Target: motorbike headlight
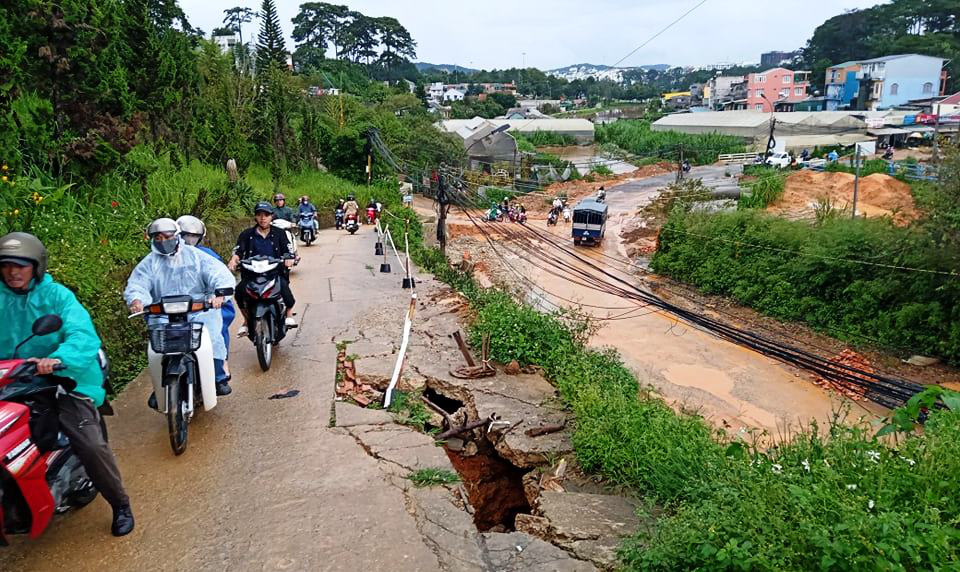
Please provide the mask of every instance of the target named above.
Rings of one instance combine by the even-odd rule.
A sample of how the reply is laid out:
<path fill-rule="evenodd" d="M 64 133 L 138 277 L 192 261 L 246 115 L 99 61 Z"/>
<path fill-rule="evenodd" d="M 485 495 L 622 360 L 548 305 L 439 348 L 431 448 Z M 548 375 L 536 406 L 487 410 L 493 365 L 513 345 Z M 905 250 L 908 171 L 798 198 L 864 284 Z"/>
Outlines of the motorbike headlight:
<path fill-rule="evenodd" d="M 191 305 L 191 301 L 179 301 L 177 302 L 167 302 L 163 303 L 163 307 L 164 313 L 169 314 L 181 314 L 188 313 L 190 309 Z"/>

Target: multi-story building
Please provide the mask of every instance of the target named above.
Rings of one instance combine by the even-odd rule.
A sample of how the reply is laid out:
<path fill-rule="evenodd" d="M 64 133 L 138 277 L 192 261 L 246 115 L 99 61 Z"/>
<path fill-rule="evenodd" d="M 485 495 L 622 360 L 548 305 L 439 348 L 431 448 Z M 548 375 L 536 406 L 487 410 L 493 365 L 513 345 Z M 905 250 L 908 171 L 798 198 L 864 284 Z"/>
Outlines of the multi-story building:
<path fill-rule="evenodd" d="M 855 109 L 870 110 L 884 110 L 916 100 L 943 95 L 946 82 L 946 71 L 943 66 L 945 60 L 941 58 L 915 54 L 900 54 L 860 61 L 860 69 L 857 75 L 859 86 Z"/>
<path fill-rule="evenodd" d="M 229 34 L 221 34 L 212 36 L 211 40 L 216 43 L 222 52 L 227 52 L 229 51 L 239 44 L 239 36 L 235 33 L 231 33 Z"/>
<path fill-rule="evenodd" d="M 724 104 L 734 100 L 734 85 L 739 84 L 744 82 L 744 76 L 725 76 L 719 75 L 712 78 L 708 81 L 704 90 L 704 105 L 712 109 L 717 110 L 723 109 Z M 745 98 L 745 85 L 741 95 Z"/>
<path fill-rule="evenodd" d="M 752 73 L 747 76 L 747 109 L 768 112 L 773 111 L 775 105 L 779 102 L 785 103 L 801 101 L 807 97 L 808 92 L 810 71 L 794 71 L 784 68 L 772 68 L 760 73 Z"/>
<path fill-rule="evenodd" d="M 854 61 L 849 61 L 826 68 L 825 76 L 825 98 L 826 110 L 833 111 L 850 107 L 857 95 L 859 87 L 858 73 L 860 69 L 860 62 Z"/>

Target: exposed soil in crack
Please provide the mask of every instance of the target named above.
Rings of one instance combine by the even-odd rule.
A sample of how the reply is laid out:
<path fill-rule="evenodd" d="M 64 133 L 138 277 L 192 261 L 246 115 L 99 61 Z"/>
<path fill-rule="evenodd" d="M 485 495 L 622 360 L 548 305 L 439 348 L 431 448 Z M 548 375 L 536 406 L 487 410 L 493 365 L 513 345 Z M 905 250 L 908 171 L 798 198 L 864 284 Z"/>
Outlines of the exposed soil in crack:
<path fill-rule="evenodd" d="M 515 519 L 518 514 L 532 511 L 524 492 L 523 477 L 528 471 L 517 468 L 499 456 L 491 445 L 485 439 L 479 444 L 477 453 L 469 456 L 446 448 L 447 455 L 463 481 L 470 503 L 474 508 L 474 522 L 480 531 L 509 532 L 515 530 Z"/>

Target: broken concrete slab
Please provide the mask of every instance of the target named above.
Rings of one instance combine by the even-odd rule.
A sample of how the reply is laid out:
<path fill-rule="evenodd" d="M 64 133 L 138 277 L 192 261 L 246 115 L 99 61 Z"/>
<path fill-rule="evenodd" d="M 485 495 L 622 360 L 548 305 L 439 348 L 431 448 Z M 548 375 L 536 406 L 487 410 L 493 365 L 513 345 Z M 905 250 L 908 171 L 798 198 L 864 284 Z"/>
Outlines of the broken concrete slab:
<path fill-rule="evenodd" d="M 583 493 L 562 493 L 543 491 L 539 498 L 539 514 L 550 523 L 544 539 L 554 543 L 581 558 L 592 562 L 603 568 L 611 567 L 617 562 L 616 551 L 622 538 L 635 533 L 642 521 L 636 514 L 637 503 L 624 497 Z"/>
<path fill-rule="evenodd" d="M 363 425 L 349 428 L 350 432 L 363 446 L 368 452 L 376 458 L 391 462 L 408 472 L 429 468 L 435 468 L 453 471 L 453 467 L 443 448 L 436 446 L 432 437 L 417 432 L 405 426 L 392 424 L 379 426 Z"/>
<path fill-rule="evenodd" d="M 385 425 L 393 422 L 392 416 L 389 412 L 382 410 L 363 408 L 347 402 L 337 402 L 335 405 L 336 427 L 350 427 L 362 425 Z"/>
<path fill-rule="evenodd" d="M 397 348 L 392 341 L 385 340 L 381 341 L 377 340 L 364 340 L 366 339 L 351 343 L 347 346 L 346 353 L 349 355 L 355 355 L 361 358 L 368 357 L 381 357 L 395 354 Z"/>
<path fill-rule="evenodd" d="M 593 564 L 575 559 L 560 548 L 541 540 L 519 532 L 511 533 L 483 533 L 482 537 L 487 558 L 492 570 L 507 572 L 527 572 L 542 571 L 565 572 L 587 572 L 597 570 Z"/>
<path fill-rule="evenodd" d="M 478 533 L 470 515 L 459 507 L 450 491 L 443 487 L 422 488 L 408 490 L 408 509 L 415 518 L 418 530 L 424 541 L 431 548 L 438 558 L 442 570 L 455 570 L 467 572 L 489 570 L 485 561 Z"/>
<path fill-rule="evenodd" d="M 357 374 L 358 383 L 368 385 L 381 391 L 385 390 L 391 380 L 396 363 L 396 355 L 358 358 L 354 363 Z M 423 389 L 426 379 L 410 367 L 404 367 L 397 387 L 402 391 L 409 391 Z"/>

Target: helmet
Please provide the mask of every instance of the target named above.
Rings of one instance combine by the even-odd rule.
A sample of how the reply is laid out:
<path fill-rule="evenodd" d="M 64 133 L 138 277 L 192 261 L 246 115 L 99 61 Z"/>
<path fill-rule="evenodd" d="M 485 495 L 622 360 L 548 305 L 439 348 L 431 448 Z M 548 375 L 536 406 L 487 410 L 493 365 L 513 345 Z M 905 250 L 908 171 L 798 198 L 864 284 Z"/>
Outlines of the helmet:
<path fill-rule="evenodd" d="M 169 218 L 160 218 L 153 221 L 147 228 L 147 234 L 151 241 L 151 247 L 154 252 L 163 256 L 173 256 L 179 251 L 181 243 L 181 230 L 177 222 Z M 174 234 L 172 238 L 160 240 L 155 240 L 155 236 L 159 234 Z"/>
<path fill-rule="evenodd" d="M 285 198 L 284 194 L 280 193 L 278 193 L 274 195 L 273 199 L 276 203 L 276 201 L 285 200 Z"/>
<path fill-rule="evenodd" d="M 265 212 L 271 215 L 275 214 L 274 213 L 274 209 L 272 205 L 264 201 L 262 201 L 257 203 L 254 209 L 254 213 L 255 215 L 261 212 Z"/>
<path fill-rule="evenodd" d="M 0 238 L 0 262 L 31 263 L 34 267 L 35 280 L 39 281 L 44 275 L 48 266 L 48 258 L 46 249 L 41 241 L 32 234 L 20 232 L 12 232 Z"/>
<path fill-rule="evenodd" d="M 206 231 L 205 224 L 197 217 L 190 215 L 184 215 L 175 220 L 180 229 L 182 235 L 192 235 L 197 237 L 196 242 L 191 242 L 184 237 L 187 243 L 195 246 L 201 242 L 205 236 Z"/>
<path fill-rule="evenodd" d="M 309 197 L 306 195 L 304 195 L 299 198 L 300 202 L 301 202 L 305 203 L 309 201 Z"/>
<path fill-rule="evenodd" d="M 352 201 L 356 199 L 355 198 L 353 194 L 349 194 L 347 198 L 348 201 Z"/>

